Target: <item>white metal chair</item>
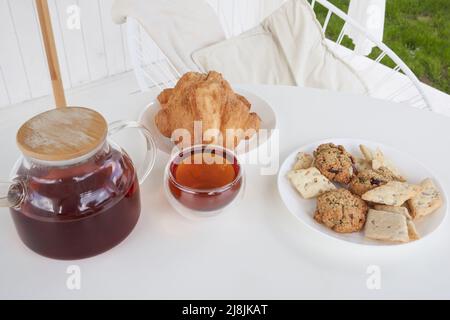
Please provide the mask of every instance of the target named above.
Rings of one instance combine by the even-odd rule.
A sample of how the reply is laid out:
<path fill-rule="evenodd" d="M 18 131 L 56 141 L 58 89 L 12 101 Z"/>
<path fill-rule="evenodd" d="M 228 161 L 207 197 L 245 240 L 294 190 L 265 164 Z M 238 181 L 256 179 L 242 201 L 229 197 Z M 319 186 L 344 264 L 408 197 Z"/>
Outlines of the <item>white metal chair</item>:
<path fill-rule="evenodd" d="M 173 65 L 136 19 L 129 17 L 127 19 L 127 44 L 130 56 L 130 61 L 134 71 L 139 87 L 141 91 L 147 91 L 151 88 L 156 87 L 162 90 L 166 88 L 173 87 L 181 76 L 179 72 Z"/>
<path fill-rule="evenodd" d="M 369 85 L 370 95 L 378 98 L 400 102 L 419 108 L 433 110 L 433 108 L 427 96 L 424 91 L 421 83 L 407 65 L 387 46 L 383 43 L 377 40 L 359 24 L 341 10 L 326 0 L 309 0 L 313 8 L 318 4 L 327 10 L 325 19 L 322 25 L 322 29 L 325 34 L 331 18 L 333 15 L 339 18 L 359 32 L 366 38 L 375 44 L 376 47 L 380 50 L 380 54 L 373 60 L 363 56 L 358 55 L 352 50 L 343 46 L 342 41 L 344 37 L 344 26 L 341 30 L 337 39 L 328 39 L 332 45 L 331 46 L 338 55 L 358 71 L 363 78 Z M 396 65 L 392 69 L 385 66 L 380 63 L 383 59 L 389 59 Z"/>
<path fill-rule="evenodd" d="M 433 110 L 432 106 L 424 91 L 420 82 L 410 69 L 388 46 L 377 40 L 359 24 L 338 8 L 326 0 L 308 0 L 313 8 L 319 5 L 327 10 L 326 16 L 321 28 L 325 34 L 331 18 L 334 15 L 358 31 L 366 38 L 374 43 L 381 52 L 374 60 L 357 54 L 351 49 L 343 46 L 344 30 L 342 29 L 337 39 L 327 39 L 330 46 L 337 55 L 358 71 L 369 87 L 369 95 L 374 97 L 407 104 L 411 106 L 423 109 Z M 140 89 L 145 91 L 153 87 L 162 89 L 174 86 L 180 76 L 180 74 L 136 20 L 132 18 L 127 18 L 127 35 L 131 61 Z M 395 63 L 395 68 L 389 68 L 381 64 L 382 59 L 389 59 Z M 223 12 L 217 15 L 223 19 Z M 240 12 L 241 19 L 245 16 Z M 233 33 L 228 30 L 227 34 Z"/>

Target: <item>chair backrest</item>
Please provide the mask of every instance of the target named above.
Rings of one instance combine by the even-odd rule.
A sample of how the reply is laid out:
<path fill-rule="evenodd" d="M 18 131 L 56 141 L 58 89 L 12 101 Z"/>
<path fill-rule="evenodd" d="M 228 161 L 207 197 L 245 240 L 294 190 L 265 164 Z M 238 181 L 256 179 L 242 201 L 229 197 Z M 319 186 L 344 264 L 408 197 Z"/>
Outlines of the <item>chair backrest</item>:
<path fill-rule="evenodd" d="M 130 60 L 140 89 L 142 91 L 148 91 L 150 88 L 157 87 L 161 90 L 174 86 L 181 75 L 162 51 L 159 47 L 148 34 L 137 20 L 131 17 L 127 17 L 127 44 L 130 56 Z"/>
<path fill-rule="evenodd" d="M 419 80 L 404 62 L 387 46 L 376 39 L 359 24 L 341 10 L 326 0 L 308 0 L 311 6 L 316 9 L 320 6 L 326 10 L 325 20 L 321 23 L 323 32 L 327 35 L 327 28 L 332 17 L 340 19 L 343 26 L 340 33 L 336 39 L 327 36 L 327 41 L 332 50 L 342 59 L 358 71 L 369 87 L 371 96 L 387 100 L 404 103 L 419 108 L 433 110 L 428 98 L 425 93 Z M 131 61 L 139 86 L 143 92 L 155 86 L 162 89 L 174 86 L 180 75 L 168 58 L 162 52 L 158 46 L 144 30 L 137 20 L 129 17 L 127 21 L 127 35 Z M 342 42 L 344 38 L 344 24 L 348 25 L 375 44 L 379 54 L 372 59 L 356 54 L 351 47 L 345 47 Z M 389 68 L 381 63 L 388 59 L 395 67 Z"/>
<path fill-rule="evenodd" d="M 421 83 L 407 65 L 385 44 L 376 39 L 367 30 L 341 10 L 326 0 L 308 0 L 313 9 L 325 11 L 325 18 L 321 23 L 323 32 L 326 36 L 330 46 L 337 55 L 357 70 L 369 86 L 371 96 L 379 98 L 407 104 L 418 108 L 432 110 L 434 110 L 423 88 Z M 375 44 L 375 49 L 371 52 L 379 52 L 375 57 L 371 55 L 367 57 L 356 54 L 352 47 L 343 45 L 345 26 L 350 26 L 363 37 Z M 333 16 L 339 20 L 334 22 L 342 25 L 339 35 L 334 39 L 327 35 L 327 29 Z M 381 63 L 385 61 L 394 67 L 390 68 Z"/>

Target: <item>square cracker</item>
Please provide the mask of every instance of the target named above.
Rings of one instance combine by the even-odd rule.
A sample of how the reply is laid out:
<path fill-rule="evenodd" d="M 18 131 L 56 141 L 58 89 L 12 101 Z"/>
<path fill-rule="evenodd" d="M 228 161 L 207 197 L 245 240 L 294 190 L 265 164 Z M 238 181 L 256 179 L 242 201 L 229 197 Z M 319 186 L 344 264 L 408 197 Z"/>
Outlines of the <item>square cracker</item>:
<path fill-rule="evenodd" d="M 442 199 L 440 193 L 436 187 L 431 179 L 428 178 L 419 183 L 422 188 L 421 192 L 416 195 L 412 198 L 408 200 L 408 205 L 411 211 L 411 216 L 415 219 L 425 216 L 437 210 L 442 204 Z"/>
<path fill-rule="evenodd" d="M 374 159 L 372 151 L 369 147 L 366 146 L 361 144 L 359 147 L 361 152 L 366 160 L 371 162 Z"/>
<path fill-rule="evenodd" d="M 368 213 L 365 225 L 365 237 L 371 239 L 377 240 L 381 240 L 393 242 L 407 242 L 410 240 L 408 232 L 408 229 L 406 217 L 402 214 L 384 211 L 379 211 L 370 209 Z"/>
<path fill-rule="evenodd" d="M 412 218 L 407 208 L 403 206 L 394 206 L 379 204 L 377 204 L 373 206 L 375 210 L 384 211 L 390 212 L 403 214 L 407 219 L 408 220 L 412 220 Z"/>
<path fill-rule="evenodd" d="M 408 220 L 407 222 L 408 234 L 410 240 L 416 240 L 420 239 L 420 236 L 416 229 L 414 222 L 412 220 Z"/>
<path fill-rule="evenodd" d="M 375 211 L 376 210 L 397 213 L 401 214 L 405 216 L 407 220 L 407 224 L 408 234 L 410 240 L 416 240 L 420 239 L 420 236 L 416 229 L 415 225 L 410 214 L 408 210 L 405 206 L 395 207 L 397 206 L 381 205 L 378 204 L 374 206 Z"/>
<path fill-rule="evenodd" d="M 418 194 L 421 190 L 421 186 L 413 185 L 405 182 L 391 181 L 386 184 L 370 190 L 362 195 L 362 199 L 368 201 L 379 204 L 383 204 L 393 206 L 400 206 L 406 201 L 412 198 Z"/>
<path fill-rule="evenodd" d="M 303 198 L 308 199 L 316 197 L 325 192 L 336 189 L 335 185 L 330 182 L 326 177 L 322 175 L 318 169 L 314 167 L 310 167 L 312 168 L 291 171 L 288 173 L 288 177 L 291 182 L 301 195 Z"/>

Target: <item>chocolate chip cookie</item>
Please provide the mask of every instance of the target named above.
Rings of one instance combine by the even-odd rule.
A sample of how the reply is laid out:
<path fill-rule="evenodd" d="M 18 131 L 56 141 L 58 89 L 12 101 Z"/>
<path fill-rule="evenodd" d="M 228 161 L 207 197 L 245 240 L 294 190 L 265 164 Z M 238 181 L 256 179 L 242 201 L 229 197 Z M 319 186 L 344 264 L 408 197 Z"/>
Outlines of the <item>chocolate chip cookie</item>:
<path fill-rule="evenodd" d="M 351 154 L 347 152 L 343 146 L 337 146 L 332 143 L 327 143 L 319 146 L 314 152 L 315 160 L 314 164 L 317 169 L 326 177 L 330 180 L 333 181 L 345 184 L 348 184 L 351 180 L 354 174 L 354 160 Z"/>
<path fill-rule="evenodd" d="M 350 181 L 349 187 L 350 191 L 357 195 L 361 195 L 360 196 L 368 191 L 385 184 L 395 179 L 387 172 L 383 171 L 376 171 L 372 169 L 367 169 L 360 172 L 352 178 L 351 183 Z"/>
<path fill-rule="evenodd" d="M 314 217 L 315 220 L 338 233 L 349 233 L 359 231 L 363 228 L 368 210 L 367 204 L 358 196 L 345 189 L 338 189 L 320 195 L 317 199 L 317 208 Z"/>

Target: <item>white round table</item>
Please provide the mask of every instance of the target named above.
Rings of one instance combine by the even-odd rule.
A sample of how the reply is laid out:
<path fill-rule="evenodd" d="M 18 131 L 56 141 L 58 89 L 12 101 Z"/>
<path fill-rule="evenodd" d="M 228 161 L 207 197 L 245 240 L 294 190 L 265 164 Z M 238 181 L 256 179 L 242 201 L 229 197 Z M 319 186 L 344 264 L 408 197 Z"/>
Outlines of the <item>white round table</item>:
<path fill-rule="evenodd" d="M 161 185 L 163 172 L 168 156 L 159 152 L 155 168 L 141 188 L 142 208 L 140 221 L 130 236 L 118 246 L 100 256 L 78 261 L 56 261 L 42 257 L 30 251 L 19 240 L 7 209 L 0 209 L 0 298 L 56 298 L 67 299 L 90 298 L 177 298 L 194 299 L 239 298 L 270 299 L 334 298 L 450 298 L 450 219 L 431 237 L 406 246 L 393 246 L 372 248 L 350 245 L 324 237 L 308 229 L 288 212 L 278 194 L 275 175 L 260 175 L 260 166 L 246 165 L 247 188 L 244 200 L 231 212 L 216 219 L 198 222 L 187 220 L 176 213 L 165 199 Z M 450 118 L 400 105 L 360 96 L 296 87 L 242 86 L 269 101 L 277 113 L 280 135 L 280 163 L 298 146 L 321 139 L 334 138 L 358 138 L 381 142 L 408 153 L 433 171 L 446 191 L 450 192 Z M 14 144 L 14 131 L 25 118 L 17 114 L 1 124 L 3 128 L 8 125 L 8 133 L 0 136 L 2 155 L 0 161 L 3 173 L 8 171 L 18 154 Z M 95 107 L 110 120 L 134 118 L 142 108 L 142 104 L 121 108 L 106 102 Z M 66 285 L 74 264 L 81 272 L 81 289 Z"/>

